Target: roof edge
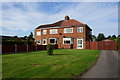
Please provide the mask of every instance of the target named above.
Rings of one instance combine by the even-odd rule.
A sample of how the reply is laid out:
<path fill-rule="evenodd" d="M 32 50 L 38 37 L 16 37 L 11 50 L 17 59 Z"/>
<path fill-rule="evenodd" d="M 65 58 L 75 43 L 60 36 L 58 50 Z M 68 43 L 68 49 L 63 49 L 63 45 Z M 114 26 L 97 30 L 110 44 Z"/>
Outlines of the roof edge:
<path fill-rule="evenodd" d="M 35 28 L 38 29 L 47 29 L 54 28 L 58 28 L 71 27 L 77 27 L 82 26 L 86 26 L 88 24 L 82 24 L 84 25 L 80 25 L 68 26 L 61 26 L 51 27 L 39 28 Z"/>

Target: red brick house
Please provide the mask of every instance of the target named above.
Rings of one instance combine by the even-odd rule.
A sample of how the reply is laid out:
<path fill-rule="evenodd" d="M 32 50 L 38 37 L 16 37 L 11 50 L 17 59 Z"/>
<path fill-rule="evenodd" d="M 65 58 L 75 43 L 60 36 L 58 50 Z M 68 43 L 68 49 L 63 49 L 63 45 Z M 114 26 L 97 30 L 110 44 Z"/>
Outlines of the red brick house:
<path fill-rule="evenodd" d="M 88 25 L 73 19 L 70 19 L 69 16 L 65 16 L 65 20 L 61 20 L 55 23 L 51 24 L 41 25 L 37 27 L 34 31 L 34 35 L 35 41 L 38 45 L 46 45 L 50 43 L 54 45 L 54 44 L 58 44 L 58 48 L 66 48 L 81 49 L 85 49 L 86 40 L 87 41 L 91 41 L 92 30 Z"/>

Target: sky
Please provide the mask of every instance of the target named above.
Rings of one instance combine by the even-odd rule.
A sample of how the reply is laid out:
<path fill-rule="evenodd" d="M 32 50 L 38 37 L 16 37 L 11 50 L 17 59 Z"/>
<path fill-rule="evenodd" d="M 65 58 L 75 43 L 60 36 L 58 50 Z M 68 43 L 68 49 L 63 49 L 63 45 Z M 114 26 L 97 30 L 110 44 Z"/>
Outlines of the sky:
<path fill-rule="evenodd" d="M 0 25 L 1 29 L 2 27 L 2 31 L 0 35 L 13 36 L 27 36 L 31 33 L 29 32 L 34 32 L 34 30 L 37 26 L 47 24 L 53 23 L 64 19 L 64 16 L 68 15 L 71 18 L 69 19 L 74 19 L 89 25 L 92 30 L 92 34 L 97 36 L 99 32 L 100 33 L 104 33 L 106 35 L 104 36 L 113 35 L 118 35 L 118 3 L 116 2 L 2 2 L 2 9 L 0 9 L 0 13 L 2 13 L 2 21 L 2 25 Z"/>

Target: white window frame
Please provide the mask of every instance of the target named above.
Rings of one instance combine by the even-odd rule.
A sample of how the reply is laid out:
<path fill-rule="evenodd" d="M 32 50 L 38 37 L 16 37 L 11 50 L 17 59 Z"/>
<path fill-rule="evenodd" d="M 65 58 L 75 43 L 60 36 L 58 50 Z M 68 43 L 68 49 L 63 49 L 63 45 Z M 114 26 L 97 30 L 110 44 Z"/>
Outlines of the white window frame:
<path fill-rule="evenodd" d="M 78 33 L 82 33 L 83 31 L 83 27 L 78 27 L 77 30 Z M 80 28 L 80 32 L 79 30 Z"/>
<path fill-rule="evenodd" d="M 37 31 L 36 34 L 38 36 L 42 35 L 41 34 L 41 31 Z"/>
<path fill-rule="evenodd" d="M 58 29 L 54 29 L 50 29 L 50 34 L 57 34 L 58 33 Z M 55 30 L 55 33 L 53 33 L 54 31 Z"/>
<path fill-rule="evenodd" d="M 47 30 L 43 30 L 43 34 L 47 34 Z"/>
<path fill-rule="evenodd" d="M 73 33 L 73 28 L 64 28 L 64 33 Z M 72 31 L 71 32 L 67 32 L 67 29 L 72 29 Z"/>
<path fill-rule="evenodd" d="M 74 43 L 72 42 L 72 38 L 63 38 L 63 44 L 65 44 L 64 41 L 66 40 L 70 40 L 70 44 Z"/>
<path fill-rule="evenodd" d="M 56 44 L 58 43 L 57 38 L 49 38 L 49 43 L 52 44 Z M 50 43 L 50 39 L 55 39 L 55 43 Z M 57 40 L 57 43 L 56 42 Z"/>
<path fill-rule="evenodd" d="M 47 45 L 47 39 L 45 37 L 42 42 L 43 45 L 46 45 Z M 44 39 L 46 42 L 45 44 L 44 43 Z"/>

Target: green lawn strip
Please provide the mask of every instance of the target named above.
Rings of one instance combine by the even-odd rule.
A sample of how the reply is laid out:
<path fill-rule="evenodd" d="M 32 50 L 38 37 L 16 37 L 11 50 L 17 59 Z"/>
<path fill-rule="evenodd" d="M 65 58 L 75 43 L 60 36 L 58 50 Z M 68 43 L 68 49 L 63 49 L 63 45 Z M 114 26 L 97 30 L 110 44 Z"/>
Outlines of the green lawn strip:
<path fill-rule="evenodd" d="M 43 51 L 33 52 L 25 53 L 11 54 L 3 55 L 3 78 L 21 78 L 73 78 L 77 75 L 81 74 L 82 73 L 90 67 L 96 60 L 98 55 L 99 55 L 100 51 L 96 50 L 83 50 L 65 49 L 57 49 L 59 50 L 54 50 L 54 54 L 56 55 L 47 55 L 47 51 Z"/>

